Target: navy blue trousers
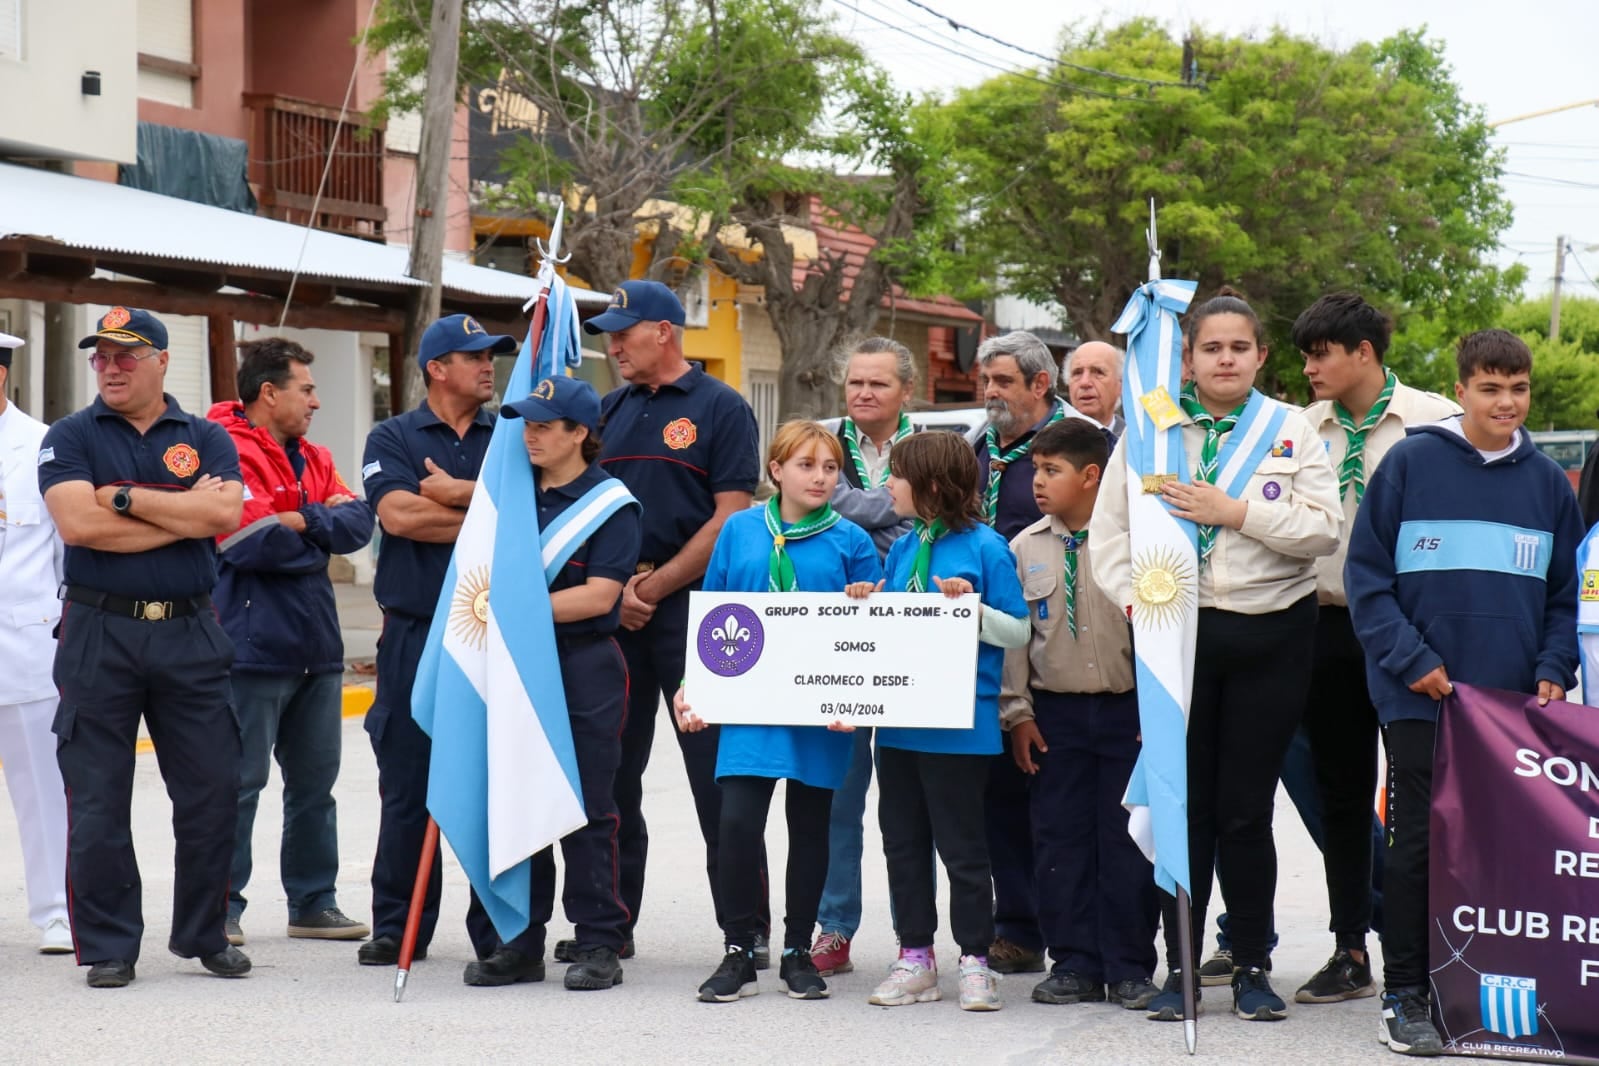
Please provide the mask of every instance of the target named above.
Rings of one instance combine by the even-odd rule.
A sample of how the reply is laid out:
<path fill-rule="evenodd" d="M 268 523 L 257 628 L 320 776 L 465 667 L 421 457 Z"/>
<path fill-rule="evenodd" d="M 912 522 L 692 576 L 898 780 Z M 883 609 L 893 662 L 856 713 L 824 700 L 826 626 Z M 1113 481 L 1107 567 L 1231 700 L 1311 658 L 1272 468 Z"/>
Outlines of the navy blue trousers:
<path fill-rule="evenodd" d="M 1036 863 L 1028 777 L 1016 765 L 1010 753 L 1006 751 L 992 757 L 985 799 L 986 832 L 993 880 L 995 931 L 997 938 L 1005 939 L 1030 950 L 1041 951 L 1045 944 L 1038 922 L 1034 872 Z"/>
<path fill-rule="evenodd" d="M 618 630 L 617 638 L 625 657 L 630 682 L 626 723 L 623 731 L 621 761 L 613 790 L 620 819 L 621 896 L 630 916 L 624 935 L 630 939 L 642 905 L 649 838 L 642 807 L 642 780 L 648 763 L 663 696 L 669 702 L 684 676 L 689 590 L 685 588 L 661 601 L 649 624 L 639 631 Z M 719 727 L 713 725 L 695 734 L 678 731 L 666 710 L 668 729 L 674 734 L 683 759 L 705 848 L 705 864 L 718 926 L 728 935 L 728 922 L 720 891 L 718 864 L 721 790 L 715 779 Z M 759 913 L 762 931 L 770 930 L 770 901 L 764 899 Z M 763 846 L 760 865 L 762 885 L 769 884 Z"/>
<path fill-rule="evenodd" d="M 1157 961 L 1155 938 L 1159 909 L 1152 868 L 1128 833 L 1128 814 L 1121 802 L 1140 747 L 1136 693 L 1081 695 L 1032 690 L 1036 723 L 1049 751 L 1036 756 L 1040 771 L 1030 780 L 1039 926 L 1057 971 L 1072 971 L 1098 983 L 1151 978 Z"/>
<path fill-rule="evenodd" d="M 618 840 L 619 821 L 613 796 L 614 779 L 621 755 L 621 738 L 626 712 L 628 677 L 620 649 L 610 636 L 558 639 L 558 649 L 587 824 L 559 841 L 566 870 L 562 898 L 566 917 L 573 922 L 578 948 L 607 947 L 620 953 L 629 912 L 621 901 Z M 507 943 L 500 938 L 474 891 L 467 915 L 467 930 L 479 959 L 486 958 L 502 944 L 535 959 L 543 956 L 547 926 L 553 915 L 556 873 L 552 847 L 533 855 L 530 888 L 530 923 L 524 932 Z"/>
<path fill-rule="evenodd" d="M 170 951 L 184 958 L 224 951 L 229 875 L 235 837 L 241 752 L 239 727 L 229 703 L 229 674 L 234 648 L 209 607 L 191 616 L 151 623 L 70 602 L 62 620 L 54 674 L 61 698 L 53 729 L 59 739 L 57 757 L 66 792 L 69 819 L 67 873 L 71 920 L 79 964 L 138 959 L 143 930 L 142 885 L 132 841 L 130 819 L 139 719 L 146 721 L 173 810 L 175 877 Z"/>
<path fill-rule="evenodd" d="M 378 645 L 376 701 L 364 719 L 379 769 L 380 825 L 372 872 L 372 936 L 399 939 L 403 936 L 429 815 L 426 804 L 432 742 L 411 717 L 411 696 L 416 672 L 431 621 L 395 613 L 387 613 Z M 429 946 L 436 927 L 442 883 L 442 855 L 436 851 L 415 944 L 419 949 Z"/>

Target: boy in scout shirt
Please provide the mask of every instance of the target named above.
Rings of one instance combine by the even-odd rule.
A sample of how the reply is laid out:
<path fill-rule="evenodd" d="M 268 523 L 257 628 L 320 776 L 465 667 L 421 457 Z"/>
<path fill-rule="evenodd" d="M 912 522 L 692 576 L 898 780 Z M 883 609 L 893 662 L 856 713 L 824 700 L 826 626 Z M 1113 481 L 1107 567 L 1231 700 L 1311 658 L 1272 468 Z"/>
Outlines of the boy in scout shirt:
<path fill-rule="evenodd" d="M 1007 652 L 1001 696 L 1001 714 L 1016 765 L 1032 779 L 1030 795 L 1039 925 L 1054 964 L 1048 976 L 1032 990 L 1035 1003 L 1063 1004 L 1110 1001 L 1143 1010 L 1154 996 L 1155 937 L 1158 908 L 1151 866 L 1128 833 L 1128 814 L 1121 801 L 1139 751 L 1139 720 L 1130 632 L 1124 613 L 1091 582 L 1088 568 L 1088 525 L 1110 449 L 1103 431 L 1085 420 L 1069 419 L 1041 429 L 1032 447 L 1034 497 L 1044 517 L 1023 529 L 1011 543 L 1033 624 L 1030 644 Z"/>

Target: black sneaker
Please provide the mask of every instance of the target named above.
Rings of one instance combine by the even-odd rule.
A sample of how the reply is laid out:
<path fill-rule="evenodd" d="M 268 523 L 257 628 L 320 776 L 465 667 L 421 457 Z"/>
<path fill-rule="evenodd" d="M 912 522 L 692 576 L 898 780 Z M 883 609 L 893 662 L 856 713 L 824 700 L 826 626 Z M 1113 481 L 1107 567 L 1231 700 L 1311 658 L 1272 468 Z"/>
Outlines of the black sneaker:
<path fill-rule="evenodd" d="M 1310 1004 L 1323 1004 L 1373 996 L 1376 991 L 1369 964 L 1369 954 L 1366 961 L 1356 961 L 1347 949 L 1339 949 L 1318 972 L 1295 993 L 1295 1002 Z"/>
<path fill-rule="evenodd" d="M 1185 1021 L 1182 985 L 1182 974 L 1180 970 L 1169 970 L 1166 980 L 1160 992 L 1147 1003 L 1148 1019 L 1158 1021 Z M 1195 987 L 1195 1015 L 1203 1012 L 1202 1003 L 1202 987 Z"/>
<path fill-rule="evenodd" d="M 1274 991 L 1264 969 L 1259 966 L 1236 969 L 1232 982 L 1234 1013 L 1242 1019 L 1256 1021 L 1277 1021 L 1286 1018 L 1286 1004 Z"/>
<path fill-rule="evenodd" d="M 554 961 L 564 963 L 571 963 L 575 961 L 579 948 L 576 939 L 562 939 L 556 941 L 552 954 Z M 618 954 L 618 958 L 622 960 L 633 959 L 635 952 L 633 938 L 625 939 L 621 950 Z"/>
<path fill-rule="evenodd" d="M 1231 951 L 1227 949 L 1218 949 L 1212 956 L 1201 964 L 1198 971 L 1202 986 L 1210 987 L 1231 984 L 1234 967 Z"/>
<path fill-rule="evenodd" d="M 619 963 L 618 953 L 607 947 L 597 946 L 577 949 L 564 978 L 564 987 L 569 990 L 598 990 L 607 989 L 623 983 L 623 971 Z"/>
<path fill-rule="evenodd" d="M 1159 993 L 1159 988 L 1146 978 L 1129 978 L 1108 987 L 1106 999 L 1112 1003 L 1119 1003 L 1125 1010 L 1145 1010 Z"/>
<path fill-rule="evenodd" d="M 787 987 L 787 997 L 797 999 L 816 999 L 827 998 L 831 993 L 814 964 L 807 949 L 798 949 L 791 952 L 785 951 L 780 958 L 780 978 Z"/>
<path fill-rule="evenodd" d="M 755 969 L 759 971 L 769 970 L 771 961 L 771 955 L 768 935 L 763 934 L 755 934 L 752 951 Z"/>
<path fill-rule="evenodd" d="M 1442 1041 L 1430 1018 L 1430 1006 L 1426 991 L 1421 988 L 1400 988 L 1383 994 L 1378 1039 L 1392 1051 L 1407 1055 L 1429 1057 L 1441 1055 L 1443 1051 Z"/>
<path fill-rule="evenodd" d="M 1055 970 L 1033 988 L 1031 997 L 1034 1002 L 1060 1005 L 1106 1001 L 1105 985 L 1068 970 Z"/>
<path fill-rule="evenodd" d="M 358 961 L 360 965 L 383 966 L 397 965 L 401 944 L 400 940 L 391 936 L 379 936 L 361 945 L 358 951 Z M 428 955 L 428 947 L 418 944 L 413 951 L 413 961 L 425 960 Z"/>
<path fill-rule="evenodd" d="M 87 986 L 93 988 L 124 988 L 135 979 L 135 967 L 133 963 L 122 960 L 106 960 L 91 964 L 87 976 Z"/>
<path fill-rule="evenodd" d="M 753 954 L 750 949 L 729 945 L 721 962 L 712 976 L 698 988 L 698 998 L 705 1002 L 733 1002 L 741 998 L 758 994 Z"/>
<path fill-rule="evenodd" d="M 482 987 L 498 987 L 519 983 L 542 982 L 546 977 L 543 959 L 532 957 L 520 951 L 502 946 L 485 959 L 475 960 L 467 964 L 463 972 L 463 982 L 469 986 Z"/>
<path fill-rule="evenodd" d="M 366 924 L 350 918 L 336 907 L 330 907 L 316 913 L 289 920 L 286 935 L 291 938 L 341 940 L 360 940 L 369 936 L 370 930 Z"/>

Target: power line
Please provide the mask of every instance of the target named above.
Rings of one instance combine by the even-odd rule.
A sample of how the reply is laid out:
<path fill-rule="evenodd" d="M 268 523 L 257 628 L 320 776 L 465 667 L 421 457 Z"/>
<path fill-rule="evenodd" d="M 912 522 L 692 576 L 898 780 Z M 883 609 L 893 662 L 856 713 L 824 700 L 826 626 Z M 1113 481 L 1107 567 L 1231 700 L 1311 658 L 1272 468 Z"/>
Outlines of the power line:
<path fill-rule="evenodd" d="M 1022 78 L 1060 90 L 1114 100 L 1130 102 L 1146 102 L 1144 97 L 1112 93 L 1041 77 L 1032 72 L 1009 67 L 996 62 L 980 60 L 969 53 L 918 35 L 905 27 L 881 18 L 850 4 L 845 0 L 834 0 L 839 6 L 861 18 L 865 18 L 879 25 L 904 35 L 924 45 L 1002 73 Z"/>
<path fill-rule="evenodd" d="M 1568 248 L 1567 255 L 1570 260 L 1575 264 L 1586 280 L 1588 285 L 1599 289 L 1599 284 L 1596 284 L 1586 268 L 1576 253 L 1574 247 Z"/>
<path fill-rule="evenodd" d="M 1502 172 L 1505 176 L 1558 185 L 1589 189 L 1599 189 L 1599 183 L 1581 181 L 1570 179 L 1506 170 Z"/>
<path fill-rule="evenodd" d="M 1168 87 L 1196 89 L 1201 87 L 1192 83 L 1164 80 L 1149 79 L 1090 67 L 1069 62 L 1058 57 L 1048 56 L 1015 44 L 958 21 L 932 8 L 919 0 L 904 0 L 908 4 L 941 20 L 958 32 L 967 32 L 1011 50 L 1043 61 L 1049 64 L 1096 76 L 1154 87 Z"/>

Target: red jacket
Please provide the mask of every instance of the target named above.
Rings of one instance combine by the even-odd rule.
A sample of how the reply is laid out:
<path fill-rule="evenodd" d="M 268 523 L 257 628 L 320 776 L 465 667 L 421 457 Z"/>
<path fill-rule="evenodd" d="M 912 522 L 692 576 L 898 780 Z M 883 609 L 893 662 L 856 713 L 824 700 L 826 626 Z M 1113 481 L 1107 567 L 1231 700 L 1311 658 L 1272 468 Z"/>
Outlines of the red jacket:
<path fill-rule="evenodd" d="M 218 537 L 219 579 L 213 596 L 223 625 L 235 644 L 234 669 L 247 672 L 294 674 L 343 671 L 343 649 L 332 586 L 326 572 L 330 555 L 354 552 L 371 540 L 374 518 L 370 506 L 360 498 L 332 507 L 324 502 L 332 495 L 356 496 L 337 472 L 329 450 L 301 438 L 290 443 L 304 460 L 303 473 L 297 476 L 288 451 L 263 427 L 251 426 L 237 400 L 214 404 L 206 417 L 224 427 L 238 450 L 245 497 L 240 530 Z M 277 515 L 297 511 L 306 519 L 303 534 L 281 523 Z"/>

